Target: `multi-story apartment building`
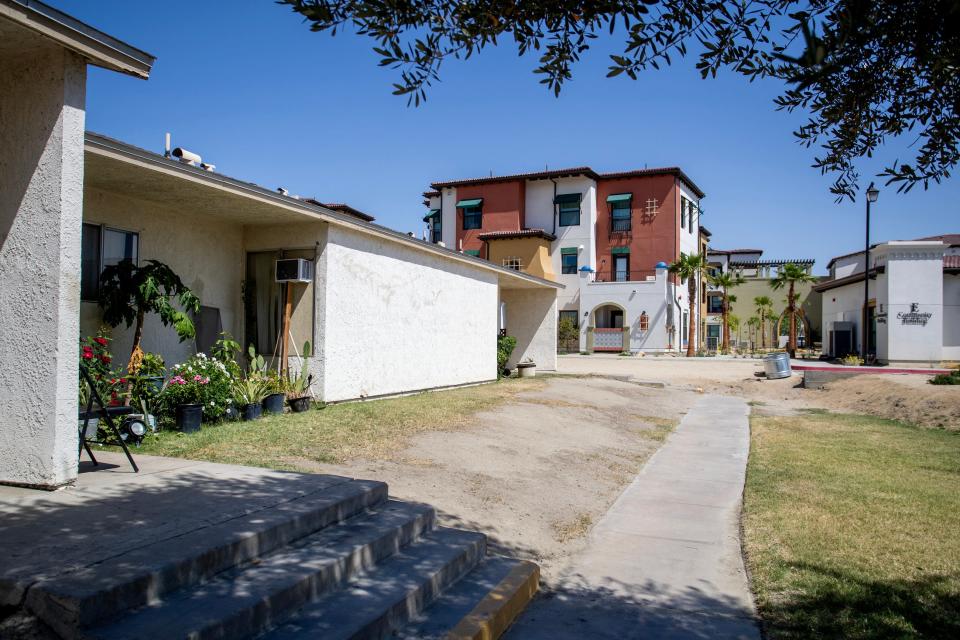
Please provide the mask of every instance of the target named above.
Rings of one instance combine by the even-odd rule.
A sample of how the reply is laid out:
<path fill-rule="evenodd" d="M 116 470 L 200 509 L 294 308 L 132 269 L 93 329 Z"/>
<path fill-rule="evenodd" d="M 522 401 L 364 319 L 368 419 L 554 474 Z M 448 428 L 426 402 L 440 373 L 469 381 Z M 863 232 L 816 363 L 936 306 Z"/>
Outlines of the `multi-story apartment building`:
<path fill-rule="evenodd" d="M 705 193 L 677 167 L 600 174 L 587 166 L 514 175 L 435 182 L 424 195 L 429 212 L 425 219 L 430 240 L 503 265 L 561 282 L 566 288 L 559 293 L 559 317 L 571 319 L 581 331 L 580 348 L 585 351 L 677 351 L 685 347 L 691 315 L 686 283 L 669 274 L 666 266 L 684 254 L 699 252 L 701 244 L 699 204 Z"/>
<path fill-rule="evenodd" d="M 812 272 L 814 260 L 808 258 L 786 259 L 762 259 L 762 249 L 738 249 L 726 250 L 710 248 L 707 252 L 708 274 L 730 272 L 742 278 L 744 282 L 729 291 L 737 299 L 731 301 L 729 313 L 740 321 L 738 326 L 731 330 L 730 342 L 732 347 L 747 350 L 761 348 L 776 348 L 785 345 L 790 324 L 786 319 L 786 290 L 772 290 L 770 282 L 785 264 L 792 263 L 805 269 L 808 273 Z M 798 342 L 799 346 L 807 346 L 820 339 L 820 295 L 813 290 L 813 282 L 796 284 L 795 293 L 799 295 L 797 306 L 799 310 Z M 722 342 L 722 291 L 706 279 L 704 287 L 706 308 L 705 323 L 705 345 L 708 350 L 716 350 Z M 749 325 L 748 320 L 756 315 L 755 297 L 766 296 L 772 301 L 772 315 L 766 318 L 762 327 Z"/>

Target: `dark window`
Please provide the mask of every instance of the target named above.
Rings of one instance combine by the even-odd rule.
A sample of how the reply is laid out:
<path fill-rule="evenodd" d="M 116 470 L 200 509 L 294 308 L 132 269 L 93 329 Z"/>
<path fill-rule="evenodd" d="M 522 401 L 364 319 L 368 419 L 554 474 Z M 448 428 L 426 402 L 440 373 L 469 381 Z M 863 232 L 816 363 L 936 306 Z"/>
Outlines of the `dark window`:
<path fill-rule="evenodd" d="M 562 256 L 562 274 L 576 274 L 578 266 L 578 258 L 576 253 L 564 253 Z"/>
<path fill-rule="evenodd" d="M 558 203 L 559 209 L 559 226 L 578 226 L 580 223 L 580 218 L 581 208 L 579 194 L 575 200 L 571 198 L 562 200 Z"/>
<path fill-rule="evenodd" d="M 109 228 L 99 225 L 84 223 L 82 229 L 81 270 L 81 299 L 87 301 L 95 301 L 99 298 L 100 276 L 105 267 L 117 264 L 124 260 L 129 260 L 136 264 L 138 263 L 139 233 Z"/>
<path fill-rule="evenodd" d="M 578 327 L 578 311 L 572 310 L 561 310 L 559 313 L 559 320 L 567 319 L 571 321 L 574 327 Z"/>
<path fill-rule="evenodd" d="M 442 217 L 438 214 L 431 218 L 431 243 L 439 243 L 442 239 Z"/>
<path fill-rule="evenodd" d="M 480 206 L 462 207 L 463 221 L 463 230 L 482 229 L 482 212 Z"/>
<path fill-rule="evenodd" d="M 713 296 L 708 296 L 707 301 L 707 309 L 708 313 L 722 313 L 722 296 L 715 295 Z"/>
<path fill-rule="evenodd" d="M 611 230 L 615 232 L 631 231 L 631 203 L 628 199 L 627 201 L 620 201 L 611 203 L 612 207 L 611 214 L 612 225 Z"/>

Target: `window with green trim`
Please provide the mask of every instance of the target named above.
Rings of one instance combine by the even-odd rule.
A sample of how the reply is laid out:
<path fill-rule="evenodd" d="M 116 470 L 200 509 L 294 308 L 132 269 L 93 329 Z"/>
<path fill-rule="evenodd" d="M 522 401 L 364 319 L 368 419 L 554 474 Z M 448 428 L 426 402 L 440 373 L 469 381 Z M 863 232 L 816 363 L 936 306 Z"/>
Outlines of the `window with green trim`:
<path fill-rule="evenodd" d="M 439 213 L 432 216 L 430 220 L 431 242 L 436 244 L 442 240 L 442 218 Z"/>
<path fill-rule="evenodd" d="M 611 202 L 611 230 L 615 232 L 631 231 L 631 200 L 618 201 Z"/>
<path fill-rule="evenodd" d="M 462 207 L 463 225 L 463 230 L 478 229 L 482 229 L 482 211 L 480 206 L 471 206 L 467 207 Z"/>
<path fill-rule="evenodd" d="M 469 255 L 475 257 L 479 257 L 480 255 L 480 251 L 478 250 L 466 250 L 465 249 L 464 254 Z"/>
<path fill-rule="evenodd" d="M 559 208 L 559 226 L 577 226 L 580 224 L 581 204 L 581 194 L 564 194 L 557 197 L 555 201 Z"/>
<path fill-rule="evenodd" d="M 563 251 L 561 258 L 562 262 L 561 269 L 562 274 L 576 274 L 578 267 L 578 257 L 575 249 L 571 252 Z"/>

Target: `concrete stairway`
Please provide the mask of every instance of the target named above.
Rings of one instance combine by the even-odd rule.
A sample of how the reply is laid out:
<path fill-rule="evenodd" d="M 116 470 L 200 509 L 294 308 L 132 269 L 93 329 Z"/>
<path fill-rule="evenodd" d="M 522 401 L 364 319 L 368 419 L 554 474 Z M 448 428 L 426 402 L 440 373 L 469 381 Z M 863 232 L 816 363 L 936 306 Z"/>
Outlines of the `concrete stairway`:
<path fill-rule="evenodd" d="M 92 566 L 36 584 L 28 590 L 24 606 L 63 637 L 106 640 L 173 638 L 367 638 L 498 637 L 534 594 L 538 577 L 536 564 L 486 556 L 486 539 L 482 534 L 438 527 L 431 506 L 389 500 L 384 483 L 351 480 L 314 494 L 180 538 L 164 540 L 110 557 Z"/>

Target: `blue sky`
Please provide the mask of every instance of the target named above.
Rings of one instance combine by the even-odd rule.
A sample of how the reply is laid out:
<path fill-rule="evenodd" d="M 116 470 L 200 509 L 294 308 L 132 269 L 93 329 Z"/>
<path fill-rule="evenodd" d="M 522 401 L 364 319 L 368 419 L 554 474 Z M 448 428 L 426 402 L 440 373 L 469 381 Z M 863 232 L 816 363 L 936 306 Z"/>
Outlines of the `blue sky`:
<path fill-rule="evenodd" d="M 402 231 L 422 231 L 421 192 L 436 180 L 586 165 L 600 171 L 679 165 L 706 193 L 703 223 L 712 231 L 715 248 L 763 248 L 767 258 L 814 257 L 822 274 L 830 257 L 863 247 L 863 202 L 836 204 L 828 190 L 831 180 L 810 167 L 814 152 L 796 144 L 791 132 L 802 117 L 775 111 L 771 102 L 780 87 L 775 83 L 750 83 L 732 74 L 713 80 L 701 80 L 691 58 L 663 71 L 644 74 L 638 81 L 605 78 L 608 54 L 619 42 L 601 38 L 557 99 L 537 82 L 534 57 L 518 58 L 511 44 L 488 50 L 473 59 L 444 65 L 442 82 L 433 87 L 424 106 L 408 109 L 405 99 L 390 94 L 394 71 L 378 68 L 367 38 L 312 33 L 296 14 L 268 0 L 130 2 L 110 0 L 51 0 L 57 7 L 158 57 L 148 82 L 93 68 L 88 81 L 87 128 L 162 153 L 164 132 L 173 133 L 173 144 L 196 151 L 226 175 L 326 201 L 346 202 L 377 217 L 378 222 Z M 955 179 L 925 191 L 919 187 L 905 195 L 884 187 L 872 215 L 873 241 L 960 232 L 960 185 Z M 877 173 L 892 154 L 863 165 L 864 174 Z"/>

